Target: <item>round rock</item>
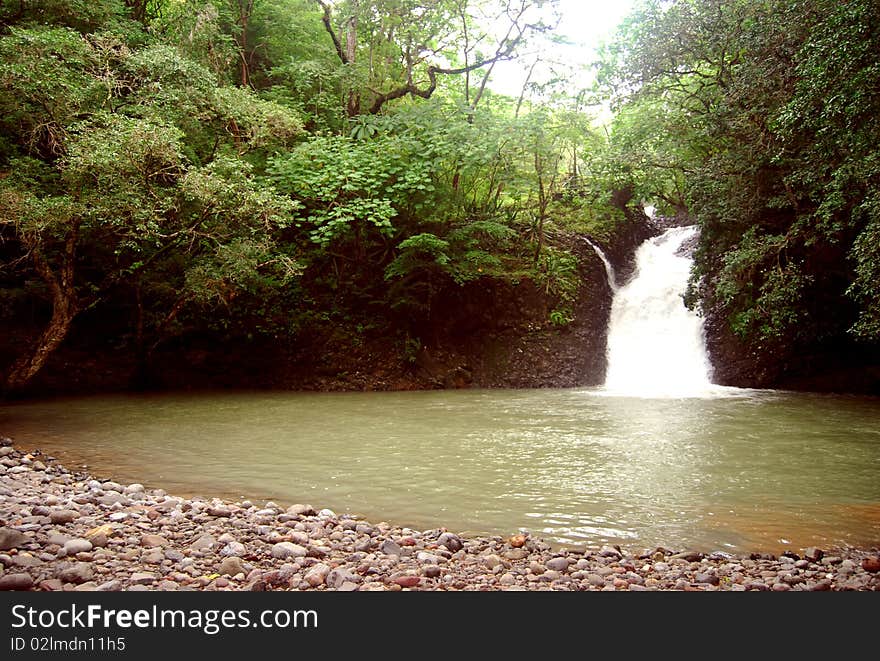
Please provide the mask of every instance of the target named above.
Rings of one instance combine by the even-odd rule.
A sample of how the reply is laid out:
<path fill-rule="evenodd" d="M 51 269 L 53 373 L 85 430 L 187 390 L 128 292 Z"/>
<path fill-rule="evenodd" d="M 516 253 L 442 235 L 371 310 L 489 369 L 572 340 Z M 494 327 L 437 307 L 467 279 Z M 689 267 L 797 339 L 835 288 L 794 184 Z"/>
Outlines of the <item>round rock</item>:
<path fill-rule="evenodd" d="M 17 530 L 8 528 L 0 528 L 0 550 L 9 550 L 14 548 L 18 548 L 27 544 L 30 540 L 26 535 Z"/>
<path fill-rule="evenodd" d="M 569 558 L 561 557 L 556 557 L 558 558 L 553 558 L 546 562 L 546 566 L 548 569 L 560 572 L 567 572 L 570 562 Z"/>
<path fill-rule="evenodd" d="M 33 585 L 33 579 L 28 573 L 17 573 L 13 574 L 6 574 L 0 577 L 0 590 L 15 591 L 19 591 L 30 590 Z"/>
<path fill-rule="evenodd" d="M 288 542 L 281 542 L 273 545 L 271 552 L 273 557 L 278 559 L 297 558 L 306 557 L 308 553 L 307 549 L 302 546 Z"/>
<path fill-rule="evenodd" d="M 49 515 L 50 521 L 54 524 L 64 524 L 72 522 L 80 516 L 79 512 L 68 509 L 52 510 Z"/>
<path fill-rule="evenodd" d="M 91 581 L 94 577 L 94 570 L 90 564 L 84 562 L 80 562 L 71 565 L 60 570 L 57 575 L 59 579 L 67 583 L 81 584 Z"/>
<path fill-rule="evenodd" d="M 218 569 L 218 573 L 222 575 L 235 576 L 241 573 L 246 573 L 240 558 L 236 557 L 226 557 L 221 563 Z"/>
<path fill-rule="evenodd" d="M 141 535 L 140 542 L 141 546 L 147 548 L 157 548 L 170 546 L 170 542 L 165 538 L 159 535 L 149 534 Z"/>
<path fill-rule="evenodd" d="M 63 547 L 67 555 L 75 555 L 78 553 L 91 551 L 93 547 L 92 543 L 86 539 L 80 538 L 74 538 L 66 542 Z"/>
<path fill-rule="evenodd" d="M 438 545 L 446 547 L 450 551 L 454 553 L 462 549 L 463 548 L 463 544 L 461 540 L 457 535 L 447 532 L 440 535 L 437 541 Z"/>

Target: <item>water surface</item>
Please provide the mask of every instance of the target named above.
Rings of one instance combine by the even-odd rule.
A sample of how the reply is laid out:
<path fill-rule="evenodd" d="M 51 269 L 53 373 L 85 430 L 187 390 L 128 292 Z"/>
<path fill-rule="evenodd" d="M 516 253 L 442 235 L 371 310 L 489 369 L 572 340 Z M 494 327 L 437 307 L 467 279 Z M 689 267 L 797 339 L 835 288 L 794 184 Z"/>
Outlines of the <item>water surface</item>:
<path fill-rule="evenodd" d="M 564 546 L 618 543 L 634 548 L 658 546 L 748 551 L 824 545 L 876 545 L 880 537 L 880 399 L 717 389 L 711 397 L 679 399 L 646 399 L 609 396 L 601 390 L 472 391 L 328 394 L 282 393 L 239 393 L 97 397 L 13 404 L 0 408 L 0 432 L 63 459 L 71 467 L 87 465 L 95 475 L 167 489 L 173 493 L 272 499 L 280 503 L 302 502 L 421 529 L 444 526 L 461 532 L 508 535 L 523 528 Z"/>

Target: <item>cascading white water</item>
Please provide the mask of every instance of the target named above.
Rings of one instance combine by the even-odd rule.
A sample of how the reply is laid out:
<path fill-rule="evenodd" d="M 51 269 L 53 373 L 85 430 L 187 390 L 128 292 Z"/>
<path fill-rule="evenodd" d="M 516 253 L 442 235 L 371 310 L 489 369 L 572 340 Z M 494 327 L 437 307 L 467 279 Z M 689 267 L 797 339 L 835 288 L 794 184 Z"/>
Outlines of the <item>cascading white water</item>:
<path fill-rule="evenodd" d="M 613 394 L 647 397 L 687 397 L 708 394 L 717 389 L 711 382 L 711 367 L 706 350 L 702 319 L 684 306 L 682 297 L 687 285 L 692 259 L 679 253 L 682 245 L 697 234 L 697 227 L 680 227 L 670 229 L 640 246 L 636 254 L 636 271 L 632 280 L 617 291 L 613 299 L 608 336 L 608 365 L 605 390 Z"/>
<path fill-rule="evenodd" d="M 619 288 L 616 282 L 616 275 L 612 265 L 603 251 L 595 244 L 591 240 L 584 238 L 583 240 L 592 247 L 595 252 L 602 262 L 604 266 L 608 283 L 613 293 L 617 292 Z"/>

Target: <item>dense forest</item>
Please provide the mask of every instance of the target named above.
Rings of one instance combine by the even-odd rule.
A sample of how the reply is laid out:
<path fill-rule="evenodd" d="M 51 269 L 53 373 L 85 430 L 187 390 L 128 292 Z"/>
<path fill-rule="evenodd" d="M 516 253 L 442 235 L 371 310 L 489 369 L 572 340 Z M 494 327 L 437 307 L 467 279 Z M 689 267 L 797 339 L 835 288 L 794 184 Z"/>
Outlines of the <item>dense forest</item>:
<path fill-rule="evenodd" d="M 704 313 L 718 379 L 729 384 L 871 390 L 880 384 L 880 9 L 873 0 L 687 0 L 642 2 L 592 62 L 595 83 L 585 89 L 563 74 L 526 81 L 519 95 L 500 95 L 490 86 L 495 66 L 508 59 L 537 64 L 561 17 L 551 0 L 0 0 L 0 367 L 7 392 L 188 385 L 285 385 L 315 387 L 397 387 L 484 384 L 470 366 L 451 361 L 426 381 L 404 377 L 448 357 L 463 338 L 512 332 L 538 340 L 497 348 L 539 353 L 559 342 L 585 339 L 571 330 L 588 309 L 607 316 L 607 290 L 582 236 L 602 244 L 617 261 L 652 230 L 641 204 L 654 204 L 661 215 L 702 227 L 688 303 Z M 300 374 L 286 382 L 277 371 Z M 598 121 L 610 106 L 613 119 Z"/>

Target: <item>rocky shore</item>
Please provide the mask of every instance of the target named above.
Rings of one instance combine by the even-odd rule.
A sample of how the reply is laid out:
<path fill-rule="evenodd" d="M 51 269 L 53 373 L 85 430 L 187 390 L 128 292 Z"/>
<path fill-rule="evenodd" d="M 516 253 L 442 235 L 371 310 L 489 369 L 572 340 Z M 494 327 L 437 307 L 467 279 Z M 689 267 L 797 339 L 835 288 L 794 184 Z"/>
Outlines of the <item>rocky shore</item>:
<path fill-rule="evenodd" d="M 304 505 L 283 506 L 178 497 L 137 484 L 124 485 L 67 470 L 50 457 L 15 448 L 10 439 L 0 438 L 0 589 L 53 591 L 182 590 L 327 590 L 352 591 L 449 590 L 756 591 L 880 590 L 880 554 L 877 549 L 805 549 L 799 554 L 735 556 L 658 548 L 634 551 L 612 547 L 577 552 L 552 549 L 549 544 L 522 534 L 509 537 L 462 537 L 446 530 L 417 531 L 363 520 Z"/>

